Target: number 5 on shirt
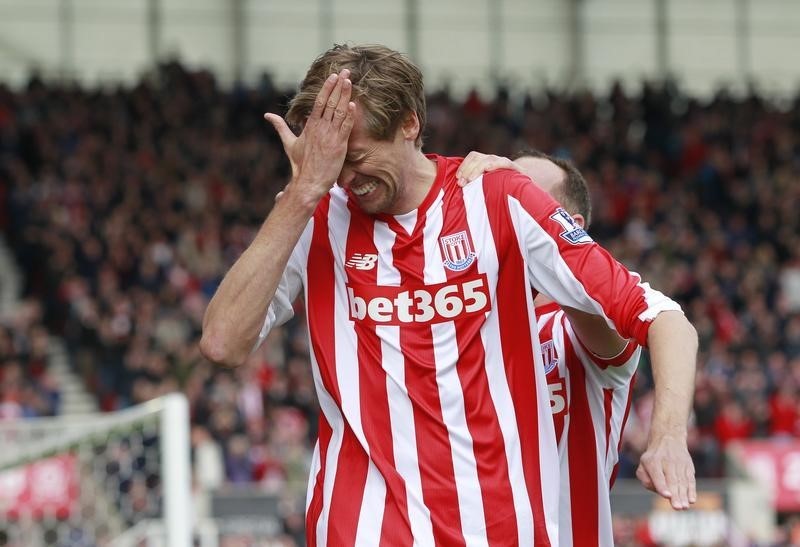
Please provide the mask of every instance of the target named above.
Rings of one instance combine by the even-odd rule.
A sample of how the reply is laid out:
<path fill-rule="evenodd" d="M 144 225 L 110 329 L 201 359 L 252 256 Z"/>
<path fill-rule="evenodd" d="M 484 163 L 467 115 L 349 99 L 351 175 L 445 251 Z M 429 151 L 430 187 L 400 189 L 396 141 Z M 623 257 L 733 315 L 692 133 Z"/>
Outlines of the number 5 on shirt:
<path fill-rule="evenodd" d="M 566 389 L 565 380 L 562 378 L 556 378 L 555 380 L 548 383 L 549 397 L 550 399 L 551 411 L 553 415 L 558 415 L 567 411 Z"/>

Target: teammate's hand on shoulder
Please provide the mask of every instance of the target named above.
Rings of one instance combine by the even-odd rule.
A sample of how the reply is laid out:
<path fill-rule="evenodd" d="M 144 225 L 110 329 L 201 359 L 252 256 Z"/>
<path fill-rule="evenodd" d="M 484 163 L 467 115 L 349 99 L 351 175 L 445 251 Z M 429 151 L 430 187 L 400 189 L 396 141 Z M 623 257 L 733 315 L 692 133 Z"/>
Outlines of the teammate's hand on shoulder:
<path fill-rule="evenodd" d="M 656 493 L 669 500 L 673 509 L 678 510 L 688 509 L 690 505 L 696 502 L 696 485 L 694 465 L 688 450 L 685 436 L 665 434 L 652 436 L 649 440 L 647 448 L 640 458 L 640 463 L 636 472 L 637 477 L 647 489 Z"/>
<path fill-rule="evenodd" d="M 304 196 L 316 202 L 328 192 L 341 172 L 347 150 L 347 143 L 354 124 L 355 103 L 351 101 L 352 83 L 349 79 L 350 71 L 345 69 L 338 74 L 331 74 L 320 89 L 311 112 L 299 136 L 295 135 L 282 117 L 268 112 L 264 117 L 277 131 L 291 164 L 292 172 L 292 179 L 285 191 L 295 188 Z"/>
<path fill-rule="evenodd" d="M 505 157 L 500 156 L 483 154 L 472 150 L 464 159 L 456 173 L 457 183 L 462 187 L 471 181 L 477 178 L 486 172 L 504 168 L 509 169 L 520 170 L 513 161 Z"/>

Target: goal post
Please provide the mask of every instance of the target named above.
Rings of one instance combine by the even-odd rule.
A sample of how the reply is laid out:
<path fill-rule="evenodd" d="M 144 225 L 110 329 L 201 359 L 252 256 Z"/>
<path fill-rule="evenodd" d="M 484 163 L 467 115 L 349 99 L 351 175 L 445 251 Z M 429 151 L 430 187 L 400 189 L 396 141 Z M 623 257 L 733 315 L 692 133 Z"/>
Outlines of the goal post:
<path fill-rule="evenodd" d="M 156 401 L 163 407 L 163 419 L 160 423 L 160 430 L 163 448 L 162 456 L 165 473 L 162 480 L 164 492 L 164 520 L 168 546 L 190 547 L 192 543 L 191 488 L 191 465 L 189 449 L 190 444 L 189 433 L 189 411 L 187 398 L 181 394 L 173 393 Z"/>
<path fill-rule="evenodd" d="M 0 421 L 0 538 L 9 544 L 38 545 L 52 544 L 54 540 L 67 544 L 82 541 L 120 546 L 133 530 L 142 529 L 145 523 L 154 523 L 158 534 L 138 539 L 137 545 L 187 547 L 192 545 L 192 507 L 188 401 L 183 394 L 173 393 L 121 411 L 87 415 Z"/>

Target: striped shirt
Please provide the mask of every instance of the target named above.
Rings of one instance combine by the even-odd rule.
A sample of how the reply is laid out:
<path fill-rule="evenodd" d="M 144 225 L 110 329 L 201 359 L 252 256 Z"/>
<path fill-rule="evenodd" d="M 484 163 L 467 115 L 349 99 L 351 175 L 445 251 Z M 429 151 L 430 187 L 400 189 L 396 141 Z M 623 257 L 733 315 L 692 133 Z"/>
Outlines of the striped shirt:
<path fill-rule="evenodd" d="M 594 243 L 549 196 L 516 171 L 494 171 L 460 189 L 454 175 L 462 159 L 429 156 L 437 162 L 437 176 L 420 208 L 403 215 L 366 215 L 337 186 L 322 200 L 294 250 L 267 313 L 260 339 L 292 315 L 292 301 L 303 291 L 306 304 L 313 373 L 321 410 L 307 497 L 306 527 L 308 545 L 446 545 L 558 545 L 558 454 L 538 339 L 531 287 L 551 295 L 562 304 L 605 316 L 623 336 L 645 341 L 649 322 L 659 311 L 660 301 L 650 301 L 647 287 Z"/>
<path fill-rule="evenodd" d="M 630 341 L 619 355 L 610 359 L 599 358 L 582 346 L 563 311 L 554 302 L 536 307 L 542 358 L 547 378 L 551 406 L 559 449 L 561 492 L 559 518 L 559 534 L 561 547 L 581 546 L 585 547 L 613 546 L 612 519 L 610 503 L 610 490 L 615 477 L 621 436 L 630 407 L 633 379 L 641 354 L 641 346 Z"/>

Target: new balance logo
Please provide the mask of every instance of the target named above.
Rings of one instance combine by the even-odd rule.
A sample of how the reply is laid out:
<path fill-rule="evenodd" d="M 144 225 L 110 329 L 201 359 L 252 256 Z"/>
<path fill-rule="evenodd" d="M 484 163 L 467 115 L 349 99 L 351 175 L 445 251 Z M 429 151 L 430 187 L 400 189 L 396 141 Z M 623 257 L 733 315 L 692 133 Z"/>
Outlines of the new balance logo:
<path fill-rule="evenodd" d="M 354 253 L 350 259 L 345 262 L 345 266 L 355 268 L 359 270 L 370 270 L 374 268 L 378 257 L 376 254 L 370 254 Z"/>

